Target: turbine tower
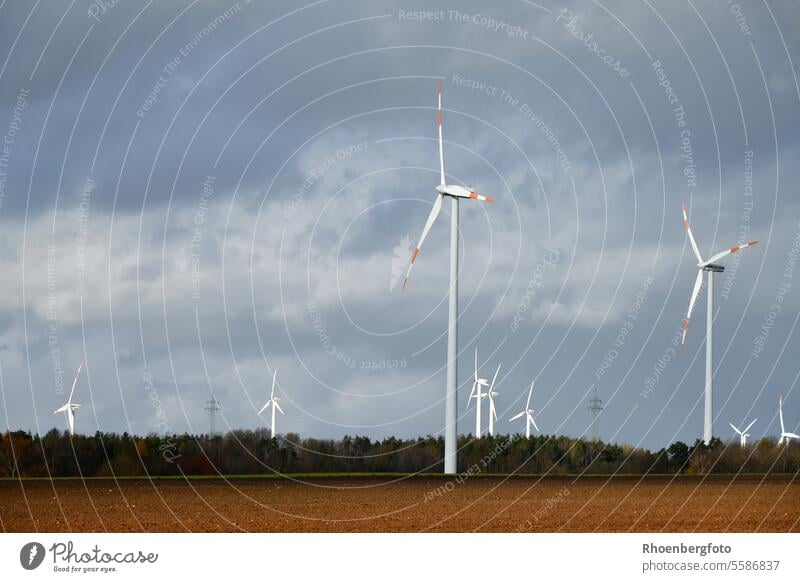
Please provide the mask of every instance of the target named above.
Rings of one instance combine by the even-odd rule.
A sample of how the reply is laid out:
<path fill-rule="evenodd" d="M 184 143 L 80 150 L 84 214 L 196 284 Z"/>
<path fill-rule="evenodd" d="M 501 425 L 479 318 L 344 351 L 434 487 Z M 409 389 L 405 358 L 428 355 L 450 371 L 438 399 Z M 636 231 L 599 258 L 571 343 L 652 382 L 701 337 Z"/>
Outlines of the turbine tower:
<path fill-rule="evenodd" d="M 592 441 L 599 441 L 599 414 L 603 409 L 602 400 L 598 398 L 596 385 L 594 387 L 593 397 L 589 401 L 589 405 L 588 409 L 592 414 Z"/>
<path fill-rule="evenodd" d="M 206 405 L 205 409 L 209 414 L 209 438 L 214 437 L 216 433 L 215 424 L 215 417 L 217 413 L 221 410 L 220 403 L 215 397 L 214 393 L 212 388 L 211 399 L 206 401 Z"/>
<path fill-rule="evenodd" d="M 445 195 L 451 199 L 450 258 L 447 364 L 445 428 L 444 474 L 455 474 L 457 470 L 457 356 L 458 352 L 457 339 L 458 297 L 457 279 L 458 271 L 458 203 L 460 198 L 492 202 L 491 198 L 477 194 L 473 189 L 458 185 L 447 185 L 445 177 L 442 132 L 442 81 L 438 83 L 438 134 L 440 177 L 440 183 L 436 188 L 437 196 L 422 232 L 419 242 L 412 255 L 403 286 L 404 290 L 410 274 L 423 243 L 433 223 L 439 214 Z"/>
<path fill-rule="evenodd" d="M 779 412 L 780 418 L 781 432 L 780 437 L 778 441 L 778 446 L 784 443 L 787 445 L 790 443 L 791 439 L 800 439 L 800 435 L 790 432 L 786 432 L 784 424 L 783 415 L 783 409 L 782 394 L 779 399 Z"/>
<path fill-rule="evenodd" d="M 714 255 L 709 259 L 704 261 L 701 255 L 688 221 L 685 205 L 682 204 L 684 223 L 691 245 L 694 254 L 698 262 L 696 266 L 698 270 L 687 313 L 684 323 L 681 344 L 682 349 L 683 347 L 690 319 L 700 290 L 702 285 L 703 273 L 707 272 L 707 325 L 706 348 L 705 389 L 704 425 L 703 439 L 705 444 L 709 445 L 712 438 L 713 410 L 713 397 L 712 388 L 713 366 L 712 328 L 713 320 L 713 274 L 724 272 L 724 266 L 715 263 L 719 260 L 742 249 L 755 245 L 758 241 L 751 241 L 741 245 L 737 245 Z"/>

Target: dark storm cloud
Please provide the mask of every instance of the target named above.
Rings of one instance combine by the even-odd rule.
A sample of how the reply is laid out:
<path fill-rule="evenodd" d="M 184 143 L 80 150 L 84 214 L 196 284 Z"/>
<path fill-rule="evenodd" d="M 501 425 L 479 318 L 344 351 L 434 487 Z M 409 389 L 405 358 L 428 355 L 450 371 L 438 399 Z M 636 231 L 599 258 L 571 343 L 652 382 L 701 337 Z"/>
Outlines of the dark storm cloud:
<path fill-rule="evenodd" d="M 641 392 L 671 344 L 686 308 L 695 264 L 681 227 L 680 202 L 687 201 L 702 253 L 756 237 L 762 244 L 741 254 L 719 281 L 717 336 L 718 427 L 743 416 L 762 418 L 754 434 L 772 434 L 778 392 L 787 393 L 787 417 L 800 418 L 800 397 L 792 390 L 797 371 L 786 355 L 796 348 L 797 285 L 792 288 L 758 358 L 751 351 L 783 285 L 797 232 L 798 198 L 790 194 L 798 175 L 797 7 L 788 3 L 732 6 L 724 3 L 505 3 L 501 6 L 466 3 L 237 2 L 119 2 L 103 10 L 88 2 L 5 3 L 0 11 L 0 50 L 6 62 L 0 85 L 0 139 L 13 130 L 3 185 L 0 261 L 10 283 L 2 292 L 0 341 L 7 413 L 25 427 L 48 428 L 59 396 L 54 395 L 54 348 L 68 369 L 86 356 L 91 372 L 81 429 L 148 431 L 153 424 L 140 376 L 152 372 L 173 429 L 204 429 L 203 403 L 213 385 L 231 426 L 253 426 L 271 369 L 277 367 L 292 411 L 283 426 L 324 437 L 353 431 L 411 436 L 440 430 L 444 369 L 447 239 L 446 216 L 433 228 L 406 294 L 396 284 L 429 210 L 438 175 L 434 120 L 436 79 L 443 79 L 447 176 L 498 199 L 493 206 L 462 204 L 461 380 L 468 383 L 476 344 L 488 370 L 502 360 L 500 411 L 513 409 L 534 375 L 545 431 L 578 434 L 587 429 L 586 392 L 596 382 L 606 403 L 603 436 L 654 447 L 700 434 L 704 298 L 697 309 L 684 358 L 670 358 L 646 399 Z M 629 335 L 617 346 L 620 333 L 644 284 L 647 290 Z M 752 159 L 752 196 L 745 194 L 747 160 Z"/>

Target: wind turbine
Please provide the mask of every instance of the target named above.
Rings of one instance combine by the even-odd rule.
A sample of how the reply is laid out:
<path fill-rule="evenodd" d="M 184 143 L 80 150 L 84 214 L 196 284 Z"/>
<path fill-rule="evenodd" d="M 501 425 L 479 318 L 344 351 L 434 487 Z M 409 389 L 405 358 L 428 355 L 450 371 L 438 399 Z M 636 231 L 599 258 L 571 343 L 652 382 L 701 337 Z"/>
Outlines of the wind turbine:
<path fill-rule="evenodd" d="M 744 430 L 740 430 L 735 426 L 731 423 L 729 423 L 736 433 L 740 434 L 740 446 L 745 448 L 747 437 L 749 435 L 748 431 L 756 421 L 758 419 L 754 419 Z"/>
<path fill-rule="evenodd" d="M 437 195 L 423 230 L 418 244 L 413 252 L 403 286 L 405 290 L 412 269 L 421 249 L 422 245 L 439 213 L 446 195 L 451 199 L 450 260 L 449 299 L 447 366 L 446 395 L 444 474 L 455 474 L 457 469 L 457 341 L 458 297 L 457 283 L 458 267 L 458 203 L 460 198 L 492 202 L 492 198 L 477 194 L 473 189 L 458 185 L 447 185 L 445 177 L 442 130 L 442 81 L 438 83 L 438 134 L 440 177 L 440 184 L 436 187 Z"/>
<path fill-rule="evenodd" d="M 475 434 L 476 438 L 480 438 L 482 430 L 481 427 L 481 417 L 482 413 L 481 400 L 487 395 L 482 392 L 483 387 L 488 386 L 488 382 L 486 379 L 478 378 L 478 353 L 476 347 L 475 354 L 475 372 L 472 390 L 468 400 L 475 398 L 476 400 L 476 425 Z"/>
<path fill-rule="evenodd" d="M 73 403 L 72 400 L 78 379 L 84 363 L 83 360 L 80 364 L 75 376 L 69 397 L 67 403 L 54 411 L 54 415 L 60 412 L 65 412 L 68 422 L 68 427 L 70 435 L 74 435 L 75 411 L 82 405 Z"/>
<path fill-rule="evenodd" d="M 735 246 L 714 255 L 709 260 L 703 260 L 689 224 L 685 206 L 683 203 L 682 208 L 685 228 L 688 234 L 693 252 L 698 261 L 697 265 L 698 271 L 690 299 L 688 311 L 684 322 L 681 346 L 683 348 L 689 323 L 702 283 L 703 273 L 707 271 L 707 320 L 706 353 L 705 388 L 704 428 L 704 443 L 708 446 L 712 437 L 713 409 L 712 379 L 713 373 L 712 358 L 713 354 L 712 341 L 713 307 L 713 274 L 724 272 L 724 266 L 715 263 L 719 260 L 746 247 L 755 245 L 758 241 L 753 241 L 740 245 Z"/>
<path fill-rule="evenodd" d="M 778 441 L 778 445 L 784 444 L 784 440 L 787 445 L 788 445 L 791 439 L 800 439 L 800 435 L 793 433 L 789 433 L 785 431 L 782 410 L 783 406 L 782 401 L 782 394 L 779 399 L 779 410 L 781 429 L 781 433 L 780 437 Z"/>
<path fill-rule="evenodd" d="M 498 419 L 493 398 L 500 393 L 494 391 L 493 388 L 501 366 L 499 364 L 491 383 L 487 391 L 486 395 L 489 401 L 489 419 L 488 432 L 489 436 L 494 436 L 494 421 Z"/>
<path fill-rule="evenodd" d="M 538 431 L 540 432 L 534 420 L 533 414 L 536 412 L 530 408 L 530 404 L 532 393 L 534 386 L 534 382 L 532 382 L 529 392 L 525 409 L 521 412 L 509 419 L 509 423 L 520 418 L 524 415 L 526 418 L 526 438 L 530 438 L 530 430 L 531 424 Z"/>
<path fill-rule="evenodd" d="M 276 427 L 276 408 L 282 415 L 284 412 L 278 403 L 280 398 L 275 396 L 274 394 L 276 382 L 277 370 L 274 371 L 274 372 L 270 398 L 258 413 L 259 415 L 270 406 L 272 407 L 271 414 L 271 425 L 272 437 L 277 436 Z"/>

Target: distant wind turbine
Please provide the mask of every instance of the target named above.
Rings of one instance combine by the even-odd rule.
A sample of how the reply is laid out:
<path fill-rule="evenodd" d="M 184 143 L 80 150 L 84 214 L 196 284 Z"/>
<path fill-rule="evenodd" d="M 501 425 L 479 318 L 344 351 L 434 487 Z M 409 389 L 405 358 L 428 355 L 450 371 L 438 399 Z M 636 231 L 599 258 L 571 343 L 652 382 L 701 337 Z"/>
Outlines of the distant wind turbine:
<path fill-rule="evenodd" d="M 267 408 L 271 407 L 271 427 L 272 437 L 277 436 L 276 423 L 276 410 L 280 411 L 281 414 L 285 414 L 278 402 L 280 398 L 275 396 L 274 391 L 275 393 L 277 370 L 274 371 L 274 372 L 270 398 L 264 405 L 258 414 L 263 413 Z"/>
<path fill-rule="evenodd" d="M 494 436 L 494 421 L 498 419 L 495 407 L 494 399 L 499 393 L 493 390 L 501 365 L 498 366 L 491 383 L 487 391 L 486 395 L 489 401 L 489 419 L 488 432 L 489 436 Z"/>
<path fill-rule="evenodd" d="M 531 425 L 539 432 L 540 432 L 534 420 L 534 410 L 530 408 L 530 403 L 534 386 L 534 382 L 531 383 L 525 409 L 516 415 L 510 418 L 508 422 L 511 422 L 525 416 L 526 420 L 526 438 L 530 438 L 530 432 Z"/>
<path fill-rule="evenodd" d="M 488 387 L 488 380 L 478 377 L 478 352 L 476 347 L 475 354 L 475 368 L 473 386 L 468 400 L 475 398 L 476 400 L 476 420 L 475 437 L 480 439 L 482 431 L 481 423 L 482 409 L 481 402 L 487 395 L 482 391 L 483 387 Z"/>
<path fill-rule="evenodd" d="M 82 405 L 73 403 L 72 400 L 74 393 L 84 362 L 82 361 L 80 364 L 75 376 L 69 397 L 67 403 L 54 411 L 54 415 L 60 412 L 65 412 L 67 418 L 69 431 L 70 435 L 74 435 L 75 415 L 75 411 Z"/>
<path fill-rule="evenodd" d="M 471 199 L 488 202 L 492 202 L 491 198 L 477 194 L 473 189 L 459 185 L 446 185 L 444 163 L 442 129 L 442 81 L 438 87 L 438 136 L 440 171 L 440 183 L 436 188 L 437 196 L 422 232 L 420 239 L 412 255 L 407 273 L 403 285 L 404 290 L 408 282 L 408 278 L 421 249 L 422 245 L 439 213 L 446 195 L 451 198 L 450 261 L 447 364 L 445 411 L 445 431 L 444 474 L 455 474 L 457 470 L 457 364 L 458 351 L 457 342 L 458 296 L 457 284 L 458 274 L 458 203 L 460 198 Z"/>
<path fill-rule="evenodd" d="M 782 394 L 779 398 L 779 410 L 781 430 L 781 434 L 778 443 L 779 446 L 785 442 L 788 445 L 791 439 L 800 439 L 800 435 L 793 433 L 785 431 L 783 416 L 783 411 Z"/>
<path fill-rule="evenodd" d="M 731 423 L 729 423 L 736 433 L 740 434 L 740 446 L 745 448 L 747 438 L 749 435 L 748 431 L 758 419 L 754 419 L 745 429 L 740 431 L 738 428 Z"/>
<path fill-rule="evenodd" d="M 707 272 L 707 321 L 706 344 L 705 396 L 703 441 L 706 445 L 710 444 L 712 436 L 713 412 L 713 405 L 712 382 L 713 370 L 712 359 L 713 355 L 712 340 L 713 306 L 713 275 L 724 271 L 724 266 L 715 263 L 719 260 L 742 249 L 755 245 L 758 241 L 751 241 L 741 245 L 737 245 L 714 255 L 709 260 L 703 260 L 689 224 L 685 206 L 682 203 L 682 210 L 685 228 L 689 238 L 693 252 L 698 262 L 697 267 L 698 271 L 690 299 L 689 306 L 684 322 L 681 347 L 683 347 L 691 316 L 702 285 L 703 272 Z"/>

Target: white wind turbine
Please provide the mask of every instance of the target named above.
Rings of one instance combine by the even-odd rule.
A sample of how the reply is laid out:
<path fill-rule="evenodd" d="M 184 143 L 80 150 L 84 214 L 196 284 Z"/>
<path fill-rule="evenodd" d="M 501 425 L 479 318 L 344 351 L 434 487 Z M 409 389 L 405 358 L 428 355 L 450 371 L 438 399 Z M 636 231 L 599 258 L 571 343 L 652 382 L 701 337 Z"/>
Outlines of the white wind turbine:
<path fill-rule="evenodd" d="M 784 444 L 784 442 L 788 445 L 791 439 L 800 439 L 800 435 L 793 433 L 785 431 L 783 416 L 782 411 L 783 407 L 782 398 L 782 394 L 779 399 L 779 412 L 781 429 L 781 433 L 780 437 L 778 441 L 778 445 Z"/>
<path fill-rule="evenodd" d="M 526 418 L 526 438 L 530 438 L 530 432 L 531 425 L 538 431 L 540 432 L 534 420 L 534 410 L 530 408 L 530 403 L 534 386 L 534 382 L 532 382 L 529 392 L 525 409 L 516 415 L 510 418 L 509 423 L 520 418 L 524 415 Z"/>
<path fill-rule="evenodd" d="M 482 392 L 483 387 L 488 387 L 488 380 L 478 377 L 478 353 L 476 347 L 475 354 L 475 372 L 472 390 L 468 399 L 476 398 L 476 420 L 475 437 L 480 438 L 482 431 L 481 425 L 482 405 L 482 398 L 484 398 L 488 395 Z"/>
<path fill-rule="evenodd" d="M 729 423 L 736 433 L 740 434 L 740 446 L 745 448 L 747 438 L 749 435 L 748 431 L 758 419 L 754 419 L 744 430 L 740 430 L 735 426 L 731 423 Z"/>
<path fill-rule="evenodd" d="M 75 411 L 82 405 L 73 403 L 72 400 L 78 379 L 84 363 L 83 360 L 80 364 L 75 376 L 69 397 L 67 403 L 54 411 L 54 415 L 60 412 L 65 412 L 68 422 L 68 427 L 70 435 L 74 435 Z"/>
<path fill-rule="evenodd" d="M 451 197 L 449 305 L 445 425 L 444 474 L 454 474 L 457 470 L 457 338 L 458 302 L 457 280 L 458 268 L 458 202 L 460 198 L 492 202 L 491 198 L 477 194 L 473 189 L 458 185 L 447 185 L 445 177 L 442 132 L 442 83 L 440 80 L 438 88 L 438 136 L 440 171 L 440 183 L 436 188 L 437 196 L 422 232 L 418 245 L 413 252 L 403 286 L 405 290 L 410 274 L 422 245 L 439 213 L 445 196 Z"/>
<path fill-rule="evenodd" d="M 494 436 L 494 421 L 498 419 L 495 407 L 494 398 L 498 394 L 493 388 L 501 366 L 499 364 L 491 383 L 488 388 L 486 395 L 489 401 L 489 419 L 488 432 L 489 436 Z"/>
<path fill-rule="evenodd" d="M 278 403 L 280 398 L 275 396 L 274 394 L 276 382 L 277 370 L 274 371 L 274 372 L 270 398 L 258 413 L 259 415 L 271 405 L 271 427 L 272 437 L 277 436 L 276 425 L 276 408 L 282 415 L 284 412 Z"/>
<path fill-rule="evenodd" d="M 707 320 L 706 353 L 705 388 L 704 426 L 703 440 L 707 446 L 710 442 L 712 437 L 713 407 L 712 379 L 713 373 L 712 358 L 713 354 L 712 341 L 713 306 L 713 274 L 724 271 L 724 266 L 714 263 L 728 255 L 750 246 L 755 245 L 758 241 L 753 241 L 732 247 L 714 255 L 709 260 L 703 260 L 689 224 L 685 206 L 683 203 L 682 208 L 685 228 L 688 234 L 693 252 L 698 261 L 697 265 L 698 271 L 690 299 L 688 311 L 684 322 L 681 346 L 683 347 L 689 323 L 702 283 L 703 273 L 707 271 Z"/>

